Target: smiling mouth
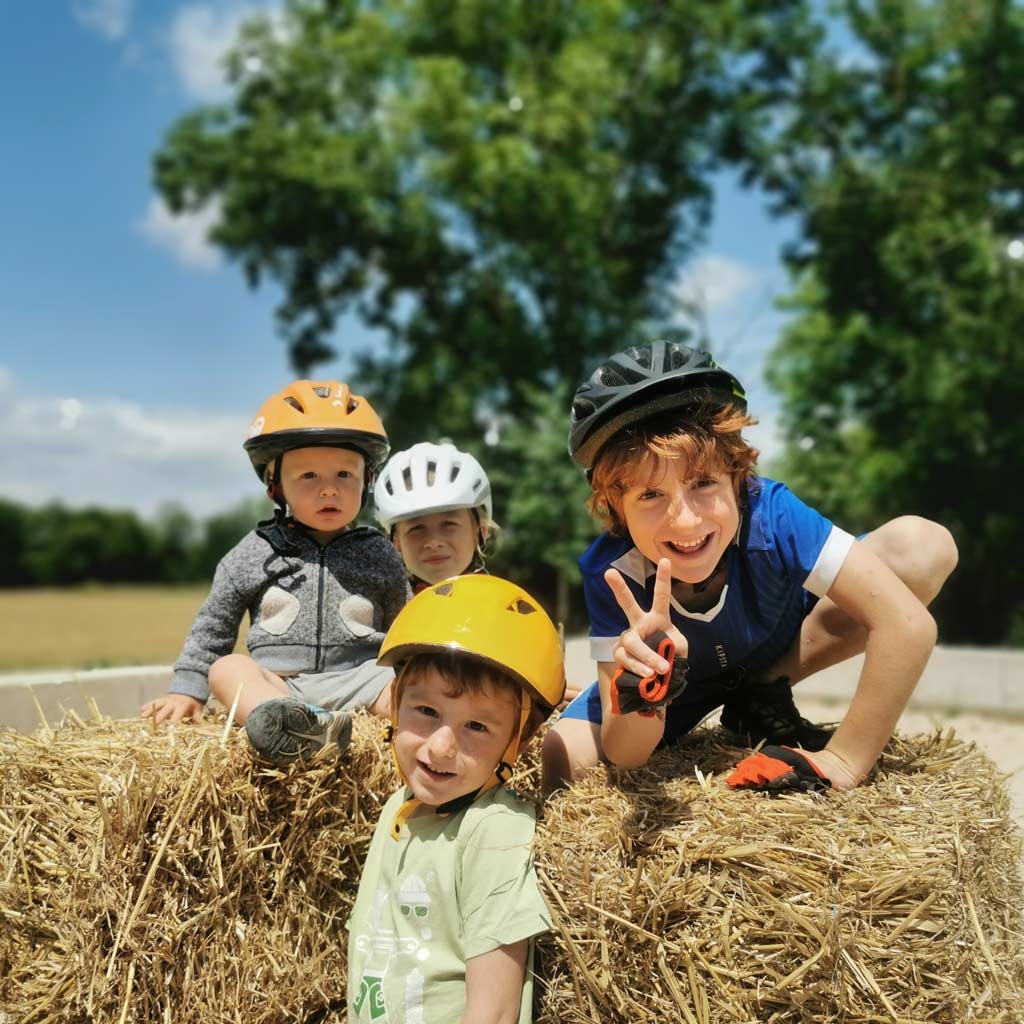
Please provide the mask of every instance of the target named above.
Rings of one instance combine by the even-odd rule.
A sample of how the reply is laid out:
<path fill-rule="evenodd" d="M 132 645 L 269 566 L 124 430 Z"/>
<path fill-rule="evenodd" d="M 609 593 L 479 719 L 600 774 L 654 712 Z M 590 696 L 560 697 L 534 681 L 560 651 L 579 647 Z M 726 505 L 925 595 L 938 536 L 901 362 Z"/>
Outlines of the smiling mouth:
<path fill-rule="evenodd" d="M 668 548 L 679 555 L 688 556 L 696 554 L 701 552 L 709 546 L 712 534 L 708 533 L 698 540 L 685 543 L 666 541 L 665 544 Z"/>
<path fill-rule="evenodd" d="M 442 781 L 454 777 L 455 773 L 434 768 L 421 761 L 418 764 L 421 770 L 430 778 Z"/>

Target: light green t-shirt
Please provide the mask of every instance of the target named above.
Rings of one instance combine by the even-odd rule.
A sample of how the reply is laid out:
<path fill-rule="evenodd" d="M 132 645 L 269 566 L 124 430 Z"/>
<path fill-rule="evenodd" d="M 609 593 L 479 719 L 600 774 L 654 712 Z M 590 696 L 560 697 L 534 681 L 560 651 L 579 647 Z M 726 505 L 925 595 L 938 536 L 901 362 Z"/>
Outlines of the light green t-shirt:
<path fill-rule="evenodd" d="M 454 1024 L 465 1010 L 465 960 L 550 930 L 551 920 L 536 879 L 532 851 L 535 828 L 534 808 L 504 787 L 496 787 L 450 818 L 429 814 L 408 819 L 397 841 L 388 832 L 395 814 L 408 795 L 404 789 L 393 795 L 384 806 L 366 859 L 353 911 L 348 923 L 348 1001 L 351 1020 L 408 1024 Z M 528 1024 L 532 1016 L 532 941 L 519 1017 L 520 1024 Z"/>

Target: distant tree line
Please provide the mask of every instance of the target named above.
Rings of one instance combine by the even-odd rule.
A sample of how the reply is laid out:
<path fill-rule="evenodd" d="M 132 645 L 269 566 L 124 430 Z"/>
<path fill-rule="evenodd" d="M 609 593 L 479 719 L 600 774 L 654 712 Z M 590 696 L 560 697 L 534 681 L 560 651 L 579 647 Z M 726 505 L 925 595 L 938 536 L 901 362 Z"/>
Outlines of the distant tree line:
<path fill-rule="evenodd" d="M 0 562 L 0 587 L 70 586 L 90 582 L 118 584 L 137 583 L 183 584 L 209 581 L 220 557 L 269 511 L 266 501 L 247 501 L 223 513 L 200 521 L 178 506 L 167 506 L 150 522 L 131 511 L 91 507 L 76 509 L 56 503 L 32 508 L 0 498 L 0 528 L 9 545 L 6 556 Z"/>

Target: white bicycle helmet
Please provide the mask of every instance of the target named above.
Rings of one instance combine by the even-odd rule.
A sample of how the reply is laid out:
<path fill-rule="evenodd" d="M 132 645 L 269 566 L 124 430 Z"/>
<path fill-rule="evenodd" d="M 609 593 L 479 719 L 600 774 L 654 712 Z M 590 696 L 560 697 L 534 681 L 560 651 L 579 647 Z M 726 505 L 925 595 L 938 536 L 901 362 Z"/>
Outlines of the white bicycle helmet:
<path fill-rule="evenodd" d="M 490 522 L 492 515 L 491 487 L 486 474 L 476 458 L 448 443 L 421 442 L 392 456 L 379 475 L 374 488 L 374 501 L 377 519 L 388 533 L 395 523 L 418 516 L 464 508 L 481 508 L 481 521 Z"/>

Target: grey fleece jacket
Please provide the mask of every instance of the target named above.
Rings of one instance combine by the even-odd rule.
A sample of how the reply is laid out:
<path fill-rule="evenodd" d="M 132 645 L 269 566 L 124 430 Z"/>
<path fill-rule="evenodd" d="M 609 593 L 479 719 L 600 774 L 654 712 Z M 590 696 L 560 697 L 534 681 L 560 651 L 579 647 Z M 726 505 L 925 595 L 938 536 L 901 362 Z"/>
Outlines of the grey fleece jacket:
<path fill-rule="evenodd" d="M 376 657 L 385 633 L 411 595 L 403 562 L 388 537 L 367 527 L 353 527 L 323 546 L 292 522 L 280 518 L 260 524 L 223 557 L 217 568 L 209 595 L 198 613 L 176 663 L 169 692 L 189 695 L 205 703 L 209 696 L 208 671 L 214 660 L 233 651 L 244 614 L 251 616 L 247 644 L 251 656 L 263 667 L 278 674 L 316 673 L 350 668 Z"/>

